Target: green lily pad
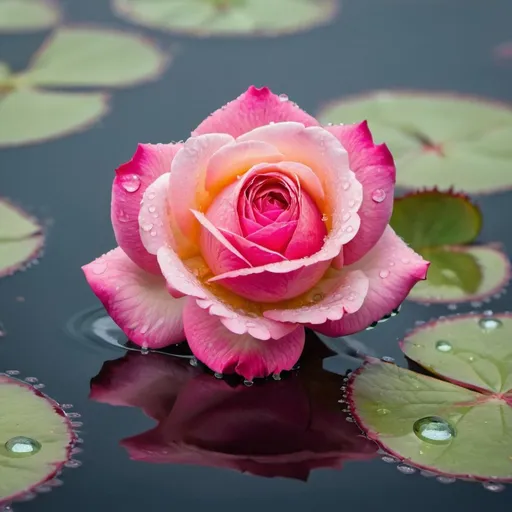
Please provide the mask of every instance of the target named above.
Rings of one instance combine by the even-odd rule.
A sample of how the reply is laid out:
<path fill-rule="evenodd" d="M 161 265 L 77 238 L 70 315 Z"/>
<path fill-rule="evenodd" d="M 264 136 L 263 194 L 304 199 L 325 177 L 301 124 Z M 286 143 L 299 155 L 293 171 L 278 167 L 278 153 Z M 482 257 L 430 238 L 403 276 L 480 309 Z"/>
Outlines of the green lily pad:
<path fill-rule="evenodd" d="M 395 199 L 391 223 L 397 233 L 416 249 L 449 245 L 460 245 L 469 243 L 475 240 L 479 233 L 482 225 L 482 216 L 479 208 L 469 200 L 466 196 L 454 194 L 450 192 L 441 192 L 435 189 L 418 192 Z"/>
<path fill-rule="evenodd" d="M 430 371 L 444 378 L 460 385 L 467 386 L 484 393 L 509 395 L 510 406 L 512 402 L 512 314 L 488 314 L 480 315 L 471 314 L 467 315 L 455 316 L 425 324 L 415 330 L 402 341 L 401 347 L 405 355 Z"/>
<path fill-rule="evenodd" d="M 56 403 L 27 384 L 0 373 L 0 408 L 2 412 L 0 416 L 0 505 L 22 495 L 53 477 L 69 459 L 71 448 L 75 438 L 70 424 L 64 414 L 58 412 Z"/>
<path fill-rule="evenodd" d="M 0 33 L 5 33 L 28 32 L 41 30 L 49 28 L 57 24 L 60 18 L 60 13 L 56 3 L 48 0 L 0 0 Z"/>
<path fill-rule="evenodd" d="M 335 16 L 338 8 L 338 0 L 111 0 L 113 10 L 118 15 L 131 22 L 162 30 L 198 36 L 219 36 L 248 35 L 269 36 L 297 32 L 327 23 Z"/>
<path fill-rule="evenodd" d="M 40 49 L 26 72 L 21 77 L 21 82 L 39 86 L 64 87 L 114 87 L 131 85 L 155 78 L 163 69 L 166 61 L 163 54 L 151 43 L 133 34 L 93 28 L 63 28 L 56 31 Z"/>
<path fill-rule="evenodd" d="M 108 110 L 108 96 L 102 93 L 74 93 L 28 89 L 18 89 L 0 99 L 0 147 L 15 146 L 49 140 L 85 129 L 102 117 Z"/>
<path fill-rule="evenodd" d="M 353 373 L 348 384 L 348 399 L 351 412 L 355 420 L 368 437 L 378 443 L 384 450 L 410 465 L 447 476 L 497 482 L 512 482 L 512 411 L 511 402 L 496 395 L 479 393 L 454 384 L 410 371 L 388 363 L 372 360 Z"/>
<path fill-rule="evenodd" d="M 444 189 L 455 187 L 470 193 L 488 194 L 512 188 L 512 147 L 509 143 L 512 137 L 512 110 L 509 105 L 482 99 L 446 94 L 436 94 L 421 92 L 383 91 L 368 95 L 334 102 L 321 111 L 319 118 L 324 122 L 341 123 L 357 122 L 367 119 L 375 140 L 387 144 L 394 156 L 397 166 L 397 185 L 412 189 L 437 187 Z"/>
<path fill-rule="evenodd" d="M 487 298 L 500 293 L 510 280 L 510 263 L 507 257 L 501 250 L 494 246 L 457 246 L 440 249 L 419 251 L 425 259 L 431 262 L 427 276 L 427 280 L 417 283 L 409 294 L 408 299 L 413 301 L 425 303 L 442 303 L 481 302 Z"/>
<path fill-rule="evenodd" d="M 14 206 L 4 199 L 0 199 L 0 277 L 11 274 L 22 268 L 40 253 L 44 243 L 44 238 L 41 227 L 38 222 L 20 209 Z"/>

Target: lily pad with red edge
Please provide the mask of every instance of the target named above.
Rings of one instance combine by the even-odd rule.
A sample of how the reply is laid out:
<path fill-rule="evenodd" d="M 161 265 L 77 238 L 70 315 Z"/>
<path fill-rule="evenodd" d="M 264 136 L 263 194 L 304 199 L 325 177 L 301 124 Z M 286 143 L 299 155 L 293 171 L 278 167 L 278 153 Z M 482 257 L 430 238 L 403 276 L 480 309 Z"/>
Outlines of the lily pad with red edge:
<path fill-rule="evenodd" d="M 425 375 L 374 359 L 369 360 L 350 377 L 348 384 L 348 402 L 354 419 L 369 438 L 375 441 L 386 451 L 413 466 L 448 476 L 494 482 L 512 482 L 512 314 L 506 313 L 491 316 L 475 314 L 451 317 L 425 324 L 408 335 L 401 345 L 406 356 L 441 378 Z"/>
<path fill-rule="evenodd" d="M 20 145 L 44 141 L 82 130 L 101 118 L 108 110 L 108 96 L 103 92 L 74 92 L 57 90 L 64 88 L 93 88 L 100 89 L 129 86 L 152 80 L 162 73 L 169 60 L 154 44 L 132 33 L 78 26 L 58 28 L 47 40 L 37 52 L 26 70 L 20 73 L 12 73 L 6 64 L 0 63 L 0 147 Z"/>
<path fill-rule="evenodd" d="M 411 300 L 428 303 L 433 302 L 447 303 L 466 302 L 478 302 L 500 292 L 510 279 L 510 266 L 508 258 L 497 245 L 480 246 L 476 245 L 464 245 L 472 242 L 477 238 L 482 226 L 482 216 L 478 207 L 464 194 L 457 194 L 450 190 L 445 192 L 435 189 L 420 191 L 395 199 L 393 214 L 390 222 L 395 231 L 413 248 L 431 263 L 427 275 L 427 280 L 418 283 L 407 297 Z"/>
<path fill-rule="evenodd" d="M 25 212 L 19 208 L 11 204 L 8 200 L 0 198 L 0 277 L 12 274 L 22 268 L 39 255 L 43 247 L 44 241 L 44 236 L 40 225 L 37 220 L 31 217 Z"/>
<path fill-rule="evenodd" d="M 0 506 L 24 495 L 55 476 L 70 458 L 71 449 L 75 440 L 75 435 L 70 423 L 56 402 L 26 383 L 0 373 L 0 441 Z"/>
<path fill-rule="evenodd" d="M 376 141 L 386 143 L 393 154 L 397 167 L 397 185 L 410 189 L 438 187 L 444 189 L 455 187 L 473 194 L 486 194 L 503 191 L 512 188 L 512 147 L 509 143 L 512 137 L 512 109 L 510 105 L 495 101 L 446 93 L 432 93 L 421 91 L 379 91 L 367 95 L 345 98 L 327 105 L 320 113 L 319 118 L 326 123 L 352 123 L 366 119 Z"/>
<path fill-rule="evenodd" d="M 60 11 L 56 2 L 51 0 L 0 0 L 0 33 L 7 33 L 30 32 L 42 30 L 49 28 L 57 24 L 60 19 Z"/>
<path fill-rule="evenodd" d="M 336 16 L 339 6 L 340 0 L 111 0 L 112 8 L 115 13 L 128 21 L 155 29 L 201 37 L 216 36 L 271 36 L 299 32 L 327 23 Z"/>

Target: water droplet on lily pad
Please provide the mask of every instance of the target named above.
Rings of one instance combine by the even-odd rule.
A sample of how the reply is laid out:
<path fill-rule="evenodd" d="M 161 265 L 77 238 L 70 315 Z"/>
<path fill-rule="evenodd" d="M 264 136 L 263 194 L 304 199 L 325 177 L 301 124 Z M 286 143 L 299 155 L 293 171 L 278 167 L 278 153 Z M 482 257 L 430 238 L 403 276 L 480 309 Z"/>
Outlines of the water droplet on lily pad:
<path fill-rule="evenodd" d="M 37 441 L 28 437 L 21 436 L 17 436 L 8 440 L 5 444 L 5 449 L 8 456 L 13 457 L 24 457 L 33 455 L 38 452 L 39 452 L 41 448 L 41 444 Z"/>
<path fill-rule="evenodd" d="M 423 441 L 435 444 L 445 444 L 450 442 L 456 435 L 454 427 L 447 421 L 439 417 L 425 417 L 416 421 L 413 426 L 413 430 L 417 437 Z"/>
<path fill-rule="evenodd" d="M 479 326 L 485 331 L 492 331 L 501 327 L 502 327 L 502 321 L 496 318 L 487 316 L 483 318 L 479 320 Z"/>
<path fill-rule="evenodd" d="M 450 342 L 445 340 L 440 340 L 436 342 L 435 348 L 440 352 L 444 352 L 444 353 L 452 351 L 453 348 Z"/>

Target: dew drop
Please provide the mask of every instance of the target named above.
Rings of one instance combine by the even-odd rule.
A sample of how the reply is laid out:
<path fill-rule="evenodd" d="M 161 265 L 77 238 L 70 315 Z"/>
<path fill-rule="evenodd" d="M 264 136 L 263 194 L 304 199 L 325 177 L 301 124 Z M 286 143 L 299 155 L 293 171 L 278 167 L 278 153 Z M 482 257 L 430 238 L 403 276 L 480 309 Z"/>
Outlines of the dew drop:
<path fill-rule="evenodd" d="M 142 346 L 140 351 L 142 355 L 146 355 L 150 352 L 148 347 L 146 346 Z"/>
<path fill-rule="evenodd" d="M 416 469 L 412 467 L 405 464 L 399 464 L 396 468 L 397 468 L 397 470 L 404 474 L 411 475 L 409 474 L 414 474 L 416 471 Z"/>
<path fill-rule="evenodd" d="M 430 416 L 428 417 L 422 418 L 416 421 L 413 426 L 413 430 L 417 437 L 423 441 L 434 444 L 447 444 L 455 437 L 456 433 L 454 428 L 445 420 L 439 417 Z"/>
<path fill-rule="evenodd" d="M 348 221 L 351 217 L 351 214 L 347 212 L 347 213 L 344 214 L 342 218 L 343 222 L 344 222 Z"/>
<path fill-rule="evenodd" d="M 321 218 L 322 221 L 325 222 L 329 219 L 328 218 L 327 214 L 324 213 Z"/>
<path fill-rule="evenodd" d="M 78 460 L 74 459 L 71 459 L 65 463 L 65 467 L 74 469 L 79 467 L 83 464 Z"/>
<path fill-rule="evenodd" d="M 347 229 L 346 227 L 345 231 L 350 233 L 351 232 L 353 231 L 353 227 L 351 226 L 347 226 Z"/>
<path fill-rule="evenodd" d="M 275 373 L 277 374 L 273 374 L 272 377 L 275 381 L 279 381 L 281 380 L 281 376 L 280 373 Z"/>
<path fill-rule="evenodd" d="M 215 371 L 214 376 L 217 379 L 221 379 L 223 378 L 223 374 L 218 372 L 216 372 Z"/>
<path fill-rule="evenodd" d="M 156 230 L 152 230 L 150 233 L 151 236 L 154 237 L 157 235 L 157 231 Z"/>
<path fill-rule="evenodd" d="M 130 193 L 134 193 L 135 192 L 139 189 L 141 184 L 140 179 L 136 174 L 128 174 L 130 175 L 125 175 L 121 177 L 121 185 L 124 190 Z"/>
<path fill-rule="evenodd" d="M 314 293 L 313 300 L 315 302 L 319 302 L 324 299 L 324 294 L 322 293 L 316 293 L 315 295 Z"/>
<path fill-rule="evenodd" d="M 148 224 L 143 224 L 141 225 L 141 229 L 146 232 L 152 231 L 153 225 L 152 223 L 146 223 Z"/>
<path fill-rule="evenodd" d="M 354 421 L 354 419 L 350 416 L 348 416 L 344 419 L 348 422 L 353 423 Z"/>
<path fill-rule="evenodd" d="M 251 380 L 245 379 L 244 381 L 244 385 L 247 387 L 251 387 L 253 385 L 253 381 Z"/>
<path fill-rule="evenodd" d="M 439 476 L 435 479 L 440 483 L 445 484 L 450 484 L 455 482 L 456 480 L 456 478 L 447 476 Z"/>
<path fill-rule="evenodd" d="M 390 271 L 386 269 L 385 270 L 381 270 L 379 273 L 379 276 L 383 279 L 387 278 L 390 274 Z"/>
<path fill-rule="evenodd" d="M 382 462 L 383 461 L 390 464 L 393 463 L 393 464 L 398 462 L 398 460 L 394 457 L 387 455 L 386 455 L 381 458 Z"/>
<path fill-rule="evenodd" d="M 436 342 L 435 347 L 438 351 L 445 353 L 452 351 L 453 348 L 450 342 L 445 340 L 440 340 Z"/>
<path fill-rule="evenodd" d="M 107 269 L 107 263 L 100 261 L 99 261 L 92 264 L 91 267 L 92 272 L 96 275 L 100 275 L 104 273 Z"/>
<path fill-rule="evenodd" d="M 376 189 L 372 194 L 372 200 L 377 203 L 381 203 L 382 202 L 386 199 L 386 192 L 382 189 Z"/>
<path fill-rule="evenodd" d="M 351 209 L 352 208 L 355 206 L 356 202 L 354 200 L 350 200 L 348 203 L 348 205 Z"/>
<path fill-rule="evenodd" d="M 447 308 L 452 311 L 455 311 L 457 308 L 457 304 L 453 303 L 454 304 L 448 304 Z"/>
<path fill-rule="evenodd" d="M 390 414 L 392 412 L 388 409 L 384 408 L 378 408 L 376 411 L 378 415 L 382 416 Z"/>
<path fill-rule="evenodd" d="M 196 358 L 194 357 L 193 357 L 189 360 L 189 364 L 194 367 L 197 367 L 198 366 L 198 362 Z"/>
<path fill-rule="evenodd" d="M 347 190 L 349 189 L 351 185 L 350 182 L 346 181 L 347 182 L 344 182 L 342 186 L 343 190 Z"/>
<path fill-rule="evenodd" d="M 10 439 L 6 442 L 4 446 L 8 456 L 13 457 L 25 457 L 33 455 L 38 452 L 39 452 L 41 448 L 41 444 L 37 441 L 31 438 L 23 436 L 17 436 Z"/>
<path fill-rule="evenodd" d="M 481 329 L 485 331 L 493 331 L 502 326 L 502 322 L 498 319 L 493 317 L 486 316 L 486 317 L 480 319 L 478 323 Z"/>
<path fill-rule="evenodd" d="M 290 99 L 289 98 L 286 94 L 280 94 L 279 96 L 279 100 L 282 102 L 286 102 Z"/>
<path fill-rule="evenodd" d="M 483 486 L 486 490 L 493 492 L 500 492 L 504 490 L 505 488 L 506 487 L 502 484 L 493 482 L 485 482 L 484 481 Z"/>
<path fill-rule="evenodd" d="M 149 206 L 148 210 L 150 213 L 154 213 L 156 211 L 156 207 L 152 205 L 153 206 Z"/>
<path fill-rule="evenodd" d="M 389 363 L 393 363 L 395 362 L 394 358 L 393 358 L 389 356 L 384 356 L 380 359 L 384 362 Z"/>

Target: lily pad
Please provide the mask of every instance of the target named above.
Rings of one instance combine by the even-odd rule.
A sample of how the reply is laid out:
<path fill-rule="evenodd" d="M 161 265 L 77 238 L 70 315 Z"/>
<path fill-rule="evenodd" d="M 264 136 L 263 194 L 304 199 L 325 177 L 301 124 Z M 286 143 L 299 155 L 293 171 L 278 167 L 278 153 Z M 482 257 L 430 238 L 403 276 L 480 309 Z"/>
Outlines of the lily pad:
<path fill-rule="evenodd" d="M 377 142 L 386 142 L 394 156 L 397 166 L 397 185 L 407 188 L 438 187 L 444 189 L 455 187 L 470 193 L 490 194 L 512 188 L 512 176 L 510 169 L 512 162 L 512 147 L 509 143 L 512 137 L 512 110 L 509 105 L 483 99 L 446 94 L 437 94 L 424 92 L 380 91 L 369 95 L 345 99 L 332 103 L 322 110 L 319 117 L 323 122 L 342 123 L 358 122 L 366 118 Z"/>
<path fill-rule="evenodd" d="M 0 33 L 6 33 L 29 32 L 47 29 L 57 24 L 60 19 L 60 13 L 56 3 L 48 0 L 0 0 Z"/>
<path fill-rule="evenodd" d="M 22 268 L 39 254 L 44 244 L 44 236 L 42 233 L 42 229 L 38 222 L 20 209 L 12 205 L 9 201 L 0 198 L 0 277 L 11 274 Z"/>
<path fill-rule="evenodd" d="M 0 373 L 0 406 L 2 413 L 0 417 L 0 505 L 20 497 L 53 477 L 64 465 L 68 460 L 75 437 L 69 421 L 55 402 L 28 384 Z"/>
<path fill-rule="evenodd" d="M 339 0 L 111 0 L 113 10 L 119 16 L 131 22 L 157 29 L 197 36 L 224 36 L 247 35 L 270 36 L 303 31 L 328 22 L 335 16 L 338 8 Z"/>
<path fill-rule="evenodd" d="M 14 75 L 6 64 L 0 62 L 0 147 L 13 146 L 44 141 L 82 130 L 98 120 L 108 111 L 108 96 L 102 92 L 91 93 L 44 90 L 45 86 L 51 88 L 118 87 L 132 85 L 153 79 L 162 72 L 168 60 L 164 54 L 151 43 L 133 34 L 95 28 L 76 28 L 60 28 L 42 45 L 26 71 Z"/>
<path fill-rule="evenodd" d="M 411 465 L 449 476 L 496 482 L 512 482 L 512 331 L 512 314 L 467 315 L 451 317 L 426 324 L 412 332 L 400 345 L 407 357 L 445 380 L 421 374 L 373 359 L 369 360 L 351 376 L 348 386 L 348 399 L 352 414 L 363 431 L 385 450 Z"/>
<path fill-rule="evenodd" d="M 479 302 L 492 295 L 499 293 L 508 281 L 510 276 L 510 266 L 507 256 L 496 246 L 475 246 L 463 245 L 474 241 L 480 232 L 482 224 L 482 216 L 478 207 L 465 195 L 433 189 L 415 192 L 395 200 L 391 224 L 400 236 L 427 260 L 431 263 L 426 280 L 418 283 L 409 294 L 408 299 L 426 303 L 433 302 L 447 303 L 462 302 Z"/>

